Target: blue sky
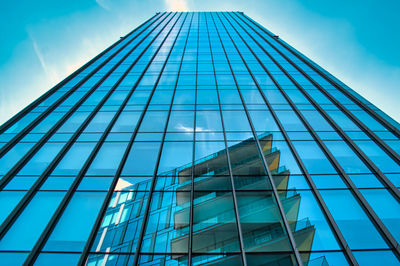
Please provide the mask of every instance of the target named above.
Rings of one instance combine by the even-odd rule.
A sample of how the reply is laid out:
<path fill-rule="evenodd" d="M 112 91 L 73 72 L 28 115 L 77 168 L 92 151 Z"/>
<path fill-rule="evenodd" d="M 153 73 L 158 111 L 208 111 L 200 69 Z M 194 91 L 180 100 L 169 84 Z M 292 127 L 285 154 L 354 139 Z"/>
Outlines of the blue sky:
<path fill-rule="evenodd" d="M 392 0 L 383 1 L 301 0 L 218 0 L 145 0 L 22 0 L 17 2 L 7 1 L 2 4 L 0 31 L 1 40 L 0 49 L 0 123 L 4 122 L 90 59 L 158 11 L 170 10 L 193 11 L 211 11 L 215 10 L 242 11 L 275 33 L 340 79 L 398 121 L 400 121 L 398 103 L 400 99 L 400 20 L 397 15 L 400 10 L 400 1 Z"/>

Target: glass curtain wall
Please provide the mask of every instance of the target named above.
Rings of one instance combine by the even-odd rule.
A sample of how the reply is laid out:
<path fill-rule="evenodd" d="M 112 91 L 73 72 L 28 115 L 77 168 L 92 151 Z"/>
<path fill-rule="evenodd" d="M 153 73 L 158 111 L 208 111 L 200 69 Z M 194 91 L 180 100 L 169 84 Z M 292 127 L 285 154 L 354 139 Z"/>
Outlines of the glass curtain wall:
<path fill-rule="evenodd" d="M 105 50 L 0 127 L 0 262 L 5 265 L 194 265 L 372 265 L 398 265 L 400 256 L 400 125 L 344 84 L 275 35 L 241 12 L 159 12 Z"/>

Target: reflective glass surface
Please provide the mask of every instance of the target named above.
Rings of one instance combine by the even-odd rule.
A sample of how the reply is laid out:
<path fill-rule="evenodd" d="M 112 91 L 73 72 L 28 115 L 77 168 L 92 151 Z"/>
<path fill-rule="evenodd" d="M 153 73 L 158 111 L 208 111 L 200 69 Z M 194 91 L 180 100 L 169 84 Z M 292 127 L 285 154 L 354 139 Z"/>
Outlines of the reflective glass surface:
<path fill-rule="evenodd" d="M 241 12 L 159 12 L 111 46 L 0 128 L 0 264 L 9 265 L 234 265 L 399 265 L 400 219 L 400 130 L 400 126 L 363 98 L 289 45 Z"/>

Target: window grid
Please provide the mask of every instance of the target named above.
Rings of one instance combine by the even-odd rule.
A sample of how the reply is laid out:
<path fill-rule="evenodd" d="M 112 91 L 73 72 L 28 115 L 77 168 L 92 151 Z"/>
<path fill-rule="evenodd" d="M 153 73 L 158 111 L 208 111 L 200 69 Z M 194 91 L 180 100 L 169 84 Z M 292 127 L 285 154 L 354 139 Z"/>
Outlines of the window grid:
<path fill-rule="evenodd" d="M 321 68 L 241 12 L 166 12 L 158 13 L 93 59 L 0 127 L 0 201 L 3 207 L 0 213 L 0 257 L 13 263 L 39 264 L 57 260 L 79 265 L 116 264 L 151 265 L 158 264 L 195 265 L 217 261 L 240 265 L 255 265 L 268 261 L 288 265 L 318 263 L 362 265 L 380 258 L 388 265 L 397 264 L 400 257 L 399 239 L 400 159 L 397 147 L 400 136 L 399 126 L 374 106 Z M 14 242 L 25 231 L 29 216 L 32 220 L 31 229 L 22 238 L 28 241 Z M 33 216 L 41 204 L 41 215 Z M 364 232 L 361 237 L 354 234 L 358 230 Z M 74 226 L 73 219 L 83 219 Z"/>

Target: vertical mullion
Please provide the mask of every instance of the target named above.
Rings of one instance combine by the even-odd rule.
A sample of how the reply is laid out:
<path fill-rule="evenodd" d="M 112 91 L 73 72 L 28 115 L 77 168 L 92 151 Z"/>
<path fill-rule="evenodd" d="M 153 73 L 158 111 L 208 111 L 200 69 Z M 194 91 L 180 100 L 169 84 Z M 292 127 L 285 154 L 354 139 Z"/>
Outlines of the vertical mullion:
<path fill-rule="evenodd" d="M 88 240 L 83 251 L 78 264 L 81 265 L 85 264 L 90 251 L 90 249 L 95 239 L 98 230 L 101 224 L 103 217 L 105 214 L 113 193 L 116 186 L 121 173 L 130 151 L 139 129 L 147 110 L 155 90 L 156 86 L 155 84 L 140 117 L 135 128 L 132 135 L 126 148 L 123 156 L 116 172 L 113 179 L 106 196 L 100 209 L 99 213 L 92 229 Z M 133 87 L 136 88 L 139 84 L 144 75 L 156 56 L 158 52 L 174 27 L 180 18 L 181 16 L 180 14 L 178 18 L 174 23 L 153 55 L 149 62 L 146 66 L 141 75 Z M 153 39 L 155 40 L 159 34 Z M 177 14 L 175 11 L 174 16 Z M 158 80 L 161 76 L 160 73 Z"/>
<path fill-rule="evenodd" d="M 316 133 L 308 122 L 298 109 L 290 98 L 285 91 L 280 88 L 280 91 L 289 104 L 293 110 L 303 123 L 306 127 L 309 132 L 328 158 L 335 168 L 340 174 L 345 183 L 350 189 L 349 189 L 359 203 L 360 205 L 377 229 L 382 237 L 388 245 L 390 247 L 395 251 L 394 254 L 400 259 L 400 249 L 399 245 L 393 236 L 387 228 L 383 223 L 367 201 L 341 166 L 336 159 L 329 150 L 321 139 Z M 300 86 L 283 68 L 269 53 L 263 50 L 296 86 Z M 298 87 L 299 91 L 301 89 Z"/>
<path fill-rule="evenodd" d="M 0 126 L 0 134 L 4 133 L 7 129 L 29 112 L 36 107 L 42 102 L 67 83 L 79 74 L 89 66 L 96 61 L 113 48 L 118 45 L 121 41 L 141 28 L 159 15 L 159 13 L 157 13 L 151 17 L 125 36 L 104 50 L 96 56 L 82 66 L 53 87 L 15 115 Z M 158 19 L 149 24 L 150 25 Z"/>
<path fill-rule="evenodd" d="M 133 265 L 139 265 L 139 258 L 143 240 L 145 233 L 149 216 L 151 202 L 155 187 L 157 177 L 157 173 L 160 160 L 162 154 L 163 146 L 165 141 L 165 137 L 168 126 L 170 116 L 173 104 L 175 94 L 177 86 L 184 53 L 182 53 L 181 63 L 179 69 L 172 97 L 170 106 L 165 124 L 162 138 L 157 157 L 157 161 L 155 166 L 153 175 L 150 187 L 149 195 L 147 201 L 144 213 L 141 227 L 135 252 L 134 257 Z M 179 30 L 177 34 L 166 59 L 161 70 L 158 78 L 154 86 L 154 90 L 156 88 L 159 81 L 164 71 L 165 67 L 174 48 L 175 44 L 179 37 L 182 29 L 184 25 L 189 13 L 185 13 L 184 19 L 180 26 Z M 190 25 L 193 18 L 193 13 L 191 19 Z M 184 13 L 180 13 L 181 17 Z"/>
<path fill-rule="evenodd" d="M 258 83 L 246 62 L 245 63 L 246 67 L 256 85 L 258 90 L 263 98 L 264 101 L 270 110 L 270 112 L 284 137 L 286 142 L 300 167 L 303 174 L 306 178 L 306 180 L 310 187 L 313 194 L 317 200 L 317 202 L 335 235 L 335 237 L 344 251 L 347 259 L 349 263 L 353 264 L 353 265 L 357 263 L 354 256 L 351 251 L 347 243 L 333 218 L 330 212 L 316 186 L 304 164 L 301 158 L 295 149 L 293 144 L 282 124 L 276 114 L 274 109 L 261 89 Z M 274 78 L 266 67 L 254 52 L 250 46 L 243 38 L 240 34 L 227 18 L 230 24 L 235 30 L 241 39 L 246 45 L 256 59 L 274 83 L 276 87 L 281 88 L 279 83 Z M 237 24 L 251 37 L 243 27 L 238 22 Z"/>
<path fill-rule="evenodd" d="M 39 254 L 43 246 L 52 232 L 74 194 L 82 179 L 90 165 L 92 161 L 95 157 L 102 144 L 106 138 L 113 125 L 116 121 L 124 106 L 121 105 L 118 113 L 114 117 L 112 121 L 108 126 L 106 130 L 102 135 L 96 146 L 92 151 L 85 163 L 67 192 L 59 206 L 52 217 L 50 221 L 44 230 L 25 262 L 26 264 L 30 264 L 34 262 Z M 175 15 L 173 15 L 170 19 L 158 33 L 156 37 L 147 46 L 145 50 L 151 46 L 151 44 L 158 36 L 163 30 L 173 19 Z M 131 92 L 135 89 L 139 81 L 137 81 Z M 127 96 L 124 103 L 127 103 L 129 99 Z M 123 77 L 118 81 L 122 81 Z M 130 66 L 133 67 L 134 63 Z M 125 72 L 128 73 L 129 69 Z M 143 51 L 141 55 L 145 52 Z"/>
<path fill-rule="evenodd" d="M 63 124 L 82 104 L 87 99 L 92 95 L 106 78 L 130 55 L 145 39 L 151 32 L 139 41 L 137 45 L 130 50 L 115 66 L 110 69 L 104 77 L 100 80 L 66 113 L 28 152 L 3 176 L 0 181 L 0 189 L 4 188 L 15 174 L 26 164 L 29 160 L 47 141 Z M 108 97 L 112 92 L 111 88 L 103 99 Z M 166 16 L 153 30 L 157 28 L 168 16 Z M 94 112 L 92 110 L 92 115 Z"/>
<path fill-rule="evenodd" d="M 42 113 L 27 126 L 9 141 L 4 146 L 0 148 L 0 158 L 15 145 L 37 125 L 44 119 L 53 111 L 65 100 L 71 95 L 83 84 L 99 70 L 110 61 L 131 42 L 138 36 L 135 36 L 131 41 L 127 43 L 122 47 L 115 53 L 104 61 L 104 62 L 94 69 L 91 73 L 86 76 L 73 87 L 63 95 L 54 103 L 50 106 Z M 54 127 L 59 126 L 71 115 L 73 111 L 79 107 L 81 100 L 72 107 L 63 116 L 56 124 Z M 89 95 L 94 92 L 97 87 L 112 73 L 113 68 L 99 80 L 85 95 L 91 96 Z M 140 34 L 153 24 L 153 23 L 148 25 Z M 42 139 L 49 135 L 47 134 Z"/>
<path fill-rule="evenodd" d="M 195 165 L 196 131 L 196 122 L 197 116 L 196 118 L 197 110 L 197 90 L 198 83 L 197 85 L 198 75 L 198 63 L 199 47 L 200 21 L 200 17 L 203 13 L 199 12 L 195 12 L 197 13 L 197 43 L 196 66 L 196 73 L 195 94 L 194 115 L 193 140 L 193 144 L 192 151 L 193 149 L 192 158 L 192 165 L 191 178 L 190 197 L 190 201 L 189 230 L 188 253 L 189 251 L 188 258 L 188 265 L 192 265 L 192 257 L 193 237 L 193 217 L 194 205 L 193 207 L 194 201 L 194 174 L 195 168 L 194 163 Z"/>
<path fill-rule="evenodd" d="M 289 77 L 299 90 L 312 104 L 337 132 L 337 133 L 349 143 L 350 147 L 357 155 L 378 178 L 384 186 L 388 188 L 390 192 L 397 201 L 400 201 L 400 192 L 397 188 L 385 175 L 371 160 L 354 142 L 343 130 L 326 112 L 298 82 L 293 79 L 287 71 L 282 68 L 285 75 Z M 291 60 L 268 41 L 263 36 L 259 35 L 266 42 L 286 60 L 300 72 L 331 101 L 353 121 L 358 126 L 386 153 L 398 164 L 400 164 L 400 156 L 395 152 L 374 133 L 360 121 L 339 102 L 300 68 L 296 65 Z M 262 50 L 264 48 L 260 46 Z"/>
<path fill-rule="evenodd" d="M 246 255 L 244 245 L 243 236 L 241 228 L 240 218 L 239 213 L 234 182 L 231 163 L 230 156 L 228 149 L 228 144 L 226 134 L 225 126 L 222 114 L 222 110 L 218 84 L 216 75 L 214 59 L 213 50 L 211 44 L 211 40 L 209 32 L 208 21 L 207 15 L 205 15 L 205 19 L 210 47 L 211 57 L 213 68 L 214 78 L 216 86 L 218 101 L 219 111 L 221 119 L 221 123 L 223 132 L 225 149 L 226 153 L 229 173 L 229 177 L 232 190 L 232 197 L 234 208 L 236 222 L 238 233 L 240 248 L 241 258 L 243 265 L 247 265 Z M 213 20 L 216 31 L 218 30 L 215 24 L 214 20 Z M 222 45 L 222 41 L 219 37 L 219 40 Z M 212 19 L 212 15 L 210 14 L 210 15 Z"/>
<path fill-rule="evenodd" d="M 400 130 L 394 126 L 371 108 L 349 92 L 333 79 L 326 74 L 313 64 L 308 61 L 301 55 L 291 47 L 281 40 L 277 38 L 274 38 L 277 42 L 298 58 L 300 60 L 319 74 L 323 77 L 329 82 L 336 88 L 347 96 L 352 100 L 358 104 L 361 108 L 373 117 L 385 127 L 392 133 L 400 139 Z M 242 13 L 241 15 L 255 25 L 264 32 L 271 37 L 273 37 L 272 35 L 257 23 Z M 235 15 L 239 17 L 236 13 Z"/>
<path fill-rule="evenodd" d="M 224 45 L 223 44 L 223 49 L 226 57 L 228 61 L 229 66 L 235 82 L 236 87 L 238 92 L 249 123 L 255 140 L 257 148 L 261 156 L 263 162 L 264 168 L 267 174 L 270 184 L 272 188 L 273 192 L 283 223 L 288 235 L 289 241 L 294 252 L 295 257 L 296 261 L 299 265 L 303 265 L 301 259 L 300 254 L 296 246 L 296 244 L 283 208 L 283 205 L 280 199 L 270 171 L 268 165 L 266 161 L 257 135 L 246 106 L 242 95 L 240 90 L 234 73 L 229 59 L 226 52 Z M 236 49 L 243 62 L 244 60 L 232 38 L 226 28 L 223 22 L 220 20 L 222 25 Z M 218 35 L 220 37 L 219 32 Z"/>
<path fill-rule="evenodd" d="M 86 127 L 92 120 L 107 100 L 113 93 L 120 83 L 139 59 L 140 55 L 131 65 L 98 104 L 86 119 L 82 123 L 72 136 L 49 164 L 37 180 L 32 186 L 5 220 L 0 227 L 0 239 L 5 235 L 7 231 L 29 203 L 32 198 L 54 169 L 82 133 Z M 105 131 L 102 135 L 93 151 L 94 154 L 96 154 L 107 134 L 118 117 L 123 108 L 123 104 L 116 113 Z M 7 184 L 5 181 L 9 181 L 15 175 L 14 171 L 10 174 L 8 174 L 3 179 L 3 186 Z M 133 52 L 135 48 L 134 48 L 126 54 L 121 60 L 121 62 Z M 127 102 L 134 89 L 133 87 L 132 90 L 128 94 L 124 102 Z M 86 161 L 91 161 L 89 157 Z M 77 178 L 79 178 L 79 174 Z"/>
<path fill-rule="evenodd" d="M 140 44 L 146 38 L 142 38 L 140 42 L 125 55 L 113 68 L 109 70 L 107 74 L 96 83 L 80 100 L 69 109 L 57 123 L 36 143 L 29 150 L 0 180 L 0 188 L 3 188 L 10 180 L 28 161 L 46 142 L 63 124 L 81 105 L 84 101 L 92 95 L 106 78 L 131 54 Z M 11 146 L 16 144 L 15 142 L 9 143 L 3 147 L 7 149 L 13 147 Z M 162 21 L 166 18 L 165 17 Z"/>

